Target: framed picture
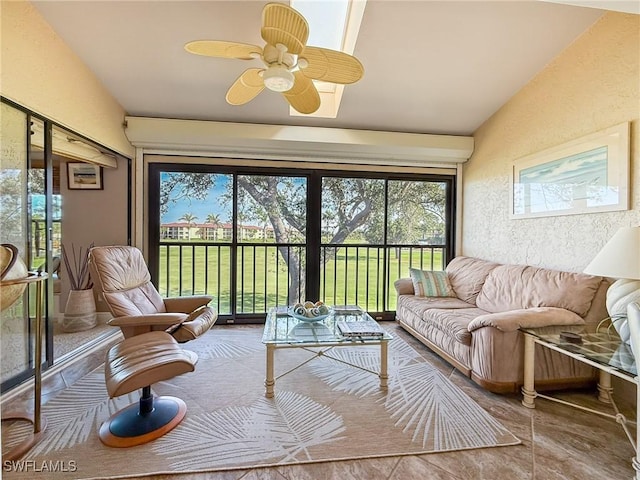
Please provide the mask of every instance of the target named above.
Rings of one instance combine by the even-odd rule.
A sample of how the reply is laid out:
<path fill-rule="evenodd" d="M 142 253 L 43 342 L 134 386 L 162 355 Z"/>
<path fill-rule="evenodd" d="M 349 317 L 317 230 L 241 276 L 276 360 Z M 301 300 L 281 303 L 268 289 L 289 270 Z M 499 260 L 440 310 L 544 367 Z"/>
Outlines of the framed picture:
<path fill-rule="evenodd" d="M 621 210 L 627 210 L 629 206 L 629 172 L 630 158 L 629 123 L 625 122 L 607 129 L 517 160 L 512 164 L 510 188 L 510 216 L 515 219 L 590 213 Z"/>
<path fill-rule="evenodd" d="M 67 172 L 68 188 L 71 190 L 103 190 L 102 169 L 100 166 L 88 163 L 67 163 Z"/>

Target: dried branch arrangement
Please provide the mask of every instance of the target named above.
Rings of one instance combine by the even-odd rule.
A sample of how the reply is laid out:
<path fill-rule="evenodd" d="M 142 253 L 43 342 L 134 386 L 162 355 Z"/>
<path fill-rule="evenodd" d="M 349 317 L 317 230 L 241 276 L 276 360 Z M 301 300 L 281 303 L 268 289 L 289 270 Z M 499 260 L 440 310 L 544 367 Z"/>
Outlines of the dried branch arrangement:
<path fill-rule="evenodd" d="M 63 244 L 62 246 L 62 255 L 71 286 L 72 290 L 88 290 L 92 288 L 93 284 L 90 275 L 88 263 L 90 249 L 94 246 L 93 242 L 85 251 L 81 246 L 77 253 L 74 245 L 72 243 L 71 261 Z"/>

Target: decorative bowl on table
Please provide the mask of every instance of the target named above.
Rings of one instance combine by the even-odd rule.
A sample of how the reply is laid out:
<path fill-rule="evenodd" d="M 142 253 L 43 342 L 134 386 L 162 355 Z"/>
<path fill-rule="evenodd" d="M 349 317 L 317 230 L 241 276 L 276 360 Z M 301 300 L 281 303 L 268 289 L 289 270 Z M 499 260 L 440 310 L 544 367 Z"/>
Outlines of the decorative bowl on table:
<path fill-rule="evenodd" d="M 288 309 L 288 314 L 292 317 L 304 322 L 319 322 L 327 318 L 331 313 L 331 309 L 321 302 L 312 302 L 308 301 L 304 303 L 298 303 Z"/>

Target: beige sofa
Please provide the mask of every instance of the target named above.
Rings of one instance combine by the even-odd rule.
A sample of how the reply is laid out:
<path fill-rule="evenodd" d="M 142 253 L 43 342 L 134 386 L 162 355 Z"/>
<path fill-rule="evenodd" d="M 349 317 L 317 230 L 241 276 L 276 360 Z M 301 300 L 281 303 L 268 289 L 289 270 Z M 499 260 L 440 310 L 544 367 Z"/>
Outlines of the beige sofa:
<path fill-rule="evenodd" d="M 563 324 L 597 323 L 607 316 L 605 298 L 608 281 L 599 277 L 520 265 L 506 265 L 469 257 L 460 256 L 453 259 L 446 268 L 446 279 L 452 288 L 452 297 L 428 297 L 415 295 L 412 278 L 401 278 L 394 284 L 398 294 L 396 320 L 405 329 L 475 382 L 490 391 L 500 393 L 518 392 L 523 382 L 523 335 L 518 328 Z M 593 384 L 596 375 L 592 368 L 555 352 L 536 346 L 536 389 L 578 387 Z"/>

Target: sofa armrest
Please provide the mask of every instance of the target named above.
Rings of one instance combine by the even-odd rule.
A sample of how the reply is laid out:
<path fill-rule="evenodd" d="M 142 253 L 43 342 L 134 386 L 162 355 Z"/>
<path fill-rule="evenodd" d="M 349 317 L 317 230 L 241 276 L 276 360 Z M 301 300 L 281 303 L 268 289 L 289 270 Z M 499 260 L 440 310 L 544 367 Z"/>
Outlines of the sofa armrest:
<path fill-rule="evenodd" d="M 552 307 L 532 307 L 534 308 L 521 309 L 495 313 L 480 315 L 470 322 L 467 329 L 471 332 L 483 327 L 494 327 L 502 331 L 509 332 L 518 330 L 520 328 L 531 328 L 555 325 L 571 325 L 584 324 L 584 319 L 573 312 L 562 308 Z"/>
<path fill-rule="evenodd" d="M 411 278 L 400 278 L 394 282 L 394 286 L 396 290 L 398 295 L 414 295 L 415 293 L 413 285 Z"/>

